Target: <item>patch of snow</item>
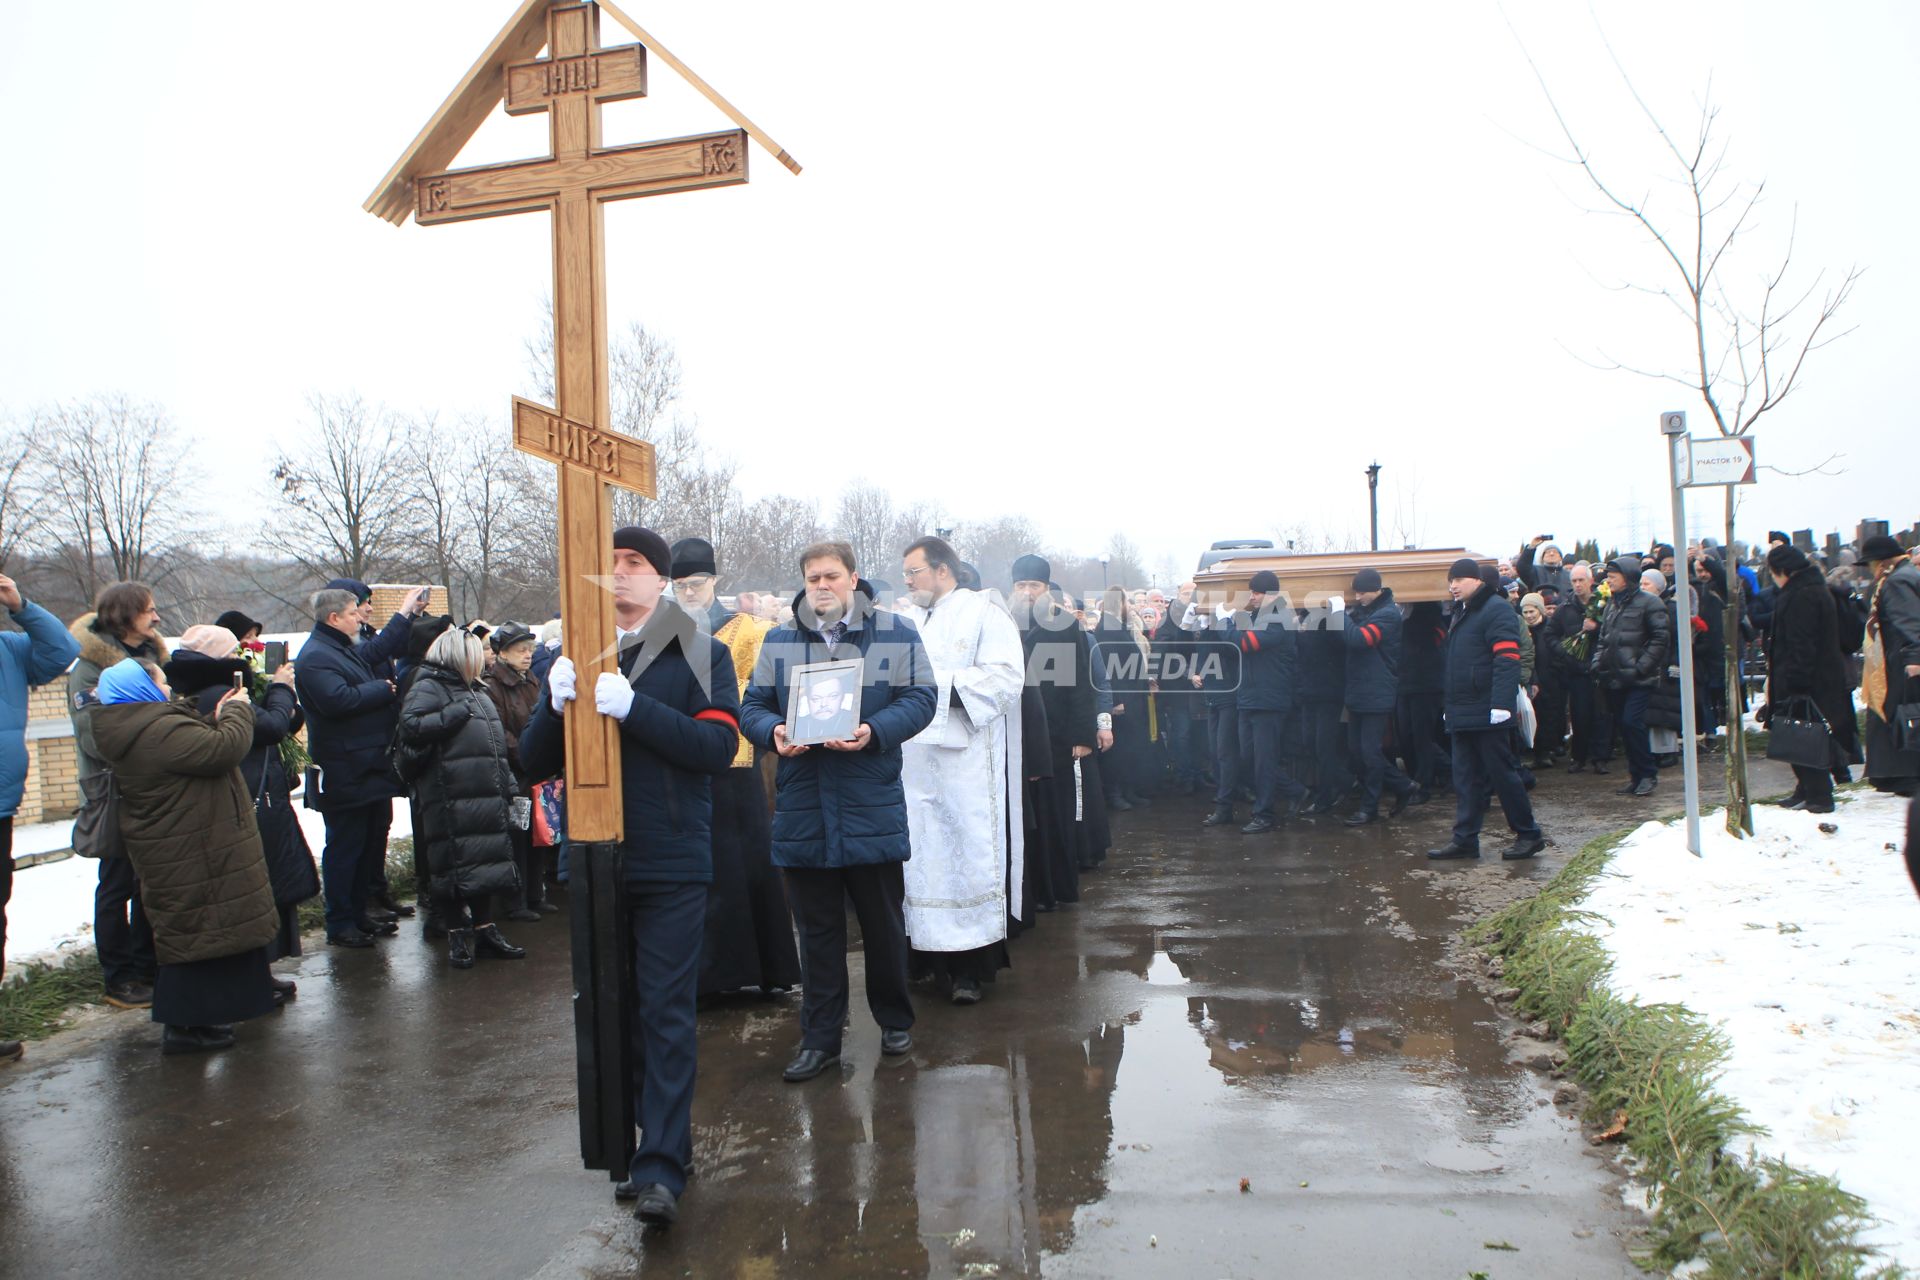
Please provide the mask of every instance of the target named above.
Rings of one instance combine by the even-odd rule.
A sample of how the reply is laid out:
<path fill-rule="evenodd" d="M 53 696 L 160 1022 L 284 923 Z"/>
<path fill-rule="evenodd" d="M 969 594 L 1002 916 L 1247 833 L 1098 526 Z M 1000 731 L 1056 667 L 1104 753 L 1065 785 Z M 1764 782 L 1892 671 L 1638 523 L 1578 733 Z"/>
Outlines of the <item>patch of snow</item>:
<path fill-rule="evenodd" d="M 1581 907 L 1597 916 L 1583 926 L 1604 942 L 1614 963 L 1613 989 L 1641 1001 L 1680 1003 L 1723 1030 L 1732 1047 L 1719 1087 L 1766 1132 L 1753 1145 L 1807 1170 L 1833 1175 L 1883 1221 L 1865 1237 L 1895 1262 L 1920 1268 L 1920 1205 L 1912 1197 L 1912 1154 L 1920 1144 L 1920 971 L 1920 908 L 1902 858 L 1907 801 L 1864 791 L 1841 794 L 1835 815 L 1817 815 L 1756 805 L 1754 838 L 1737 841 L 1725 832 L 1723 810 L 1702 817 L 1703 857 L 1688 854 L 1683 824 L 1646 823 L 1625 841 Z"/>
<path fill-rule="evenodd" d="M 98 864 L 90 859 L 74 857 L 14 871 L 12 900 L 7 908 L 7 961 L 10 978 L 27 961 L 60 959 L 75 948 L 92 945 L 93 894 L 98 878 Z M 18 858 L 70 847 L 72 821 L 17 827 L 14 833 L 14 854 Z M 324 816 L 301 805 L 296 793 L 293 804 L 317 864 L 324 843 Z M 410 807 L 404 800 L 396 800 L 390 839 L 411 836 Z"/>

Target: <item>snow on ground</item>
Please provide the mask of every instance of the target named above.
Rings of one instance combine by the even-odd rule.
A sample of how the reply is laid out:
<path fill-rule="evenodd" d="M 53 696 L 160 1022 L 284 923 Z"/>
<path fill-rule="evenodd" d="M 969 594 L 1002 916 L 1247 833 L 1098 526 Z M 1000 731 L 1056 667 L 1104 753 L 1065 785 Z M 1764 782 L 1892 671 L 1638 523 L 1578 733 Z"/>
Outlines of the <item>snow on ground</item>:
<path fill-rule="evenodd" d="M 1907 801 L 1878 793 L 1842 793 L 1834 816 L 1755 807 L 1756 838 L 1738 842 L 1725 833 L 1722 812 L 1702 816 L 1703 858 L 1688 854 L 1683 823 L 1647 823 L 1627 839 L 1582 906 L 1600 918 L 1586 925 L 1612 953 L 1614 990 L 1645 1002 L 1678 1002 L 1724 1030 L 1732 1049 L 1719 1087 L 1767 1132 L 1753 1145 L 1809 1171 L 1834 1175 L 1884 1221 L 1866 1239 L 1906 1267 L 1920 1267 L 1920 1203 L 1913 1198 L 1913 1154 L 1920 1146 L 1920 906 L 1902 859 Z"/>
<path fill-rule="evenodd" d="M 72 856 L 64 861 L 15 870 L 12 899 L 7 908 L 7 960 L 9 976 L 17 972 L 15 966 L 36 959 L 54 959 L 61 953 L 92 944 L 93 891 L 98 877 L 97 862 Z M 16 827 L 14 835 L 14 851 L 16 858 L 70 847 L 71 821 Z M 297 796 L 293 804 L 316 860 L 325 843 L 323 815 L 300 806 Z M 411 835 L 409 806 L 396 800 L 390 837 L 396 839 Z"/>

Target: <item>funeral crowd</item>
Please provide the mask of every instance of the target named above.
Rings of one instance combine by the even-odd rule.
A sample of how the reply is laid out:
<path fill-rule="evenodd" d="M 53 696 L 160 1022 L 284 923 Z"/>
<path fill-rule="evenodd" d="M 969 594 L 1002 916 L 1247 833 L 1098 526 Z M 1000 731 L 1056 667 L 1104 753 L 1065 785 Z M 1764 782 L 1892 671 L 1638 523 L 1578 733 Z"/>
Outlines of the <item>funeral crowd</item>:
<path fill-rule="evenodd" d="M 639 1148 L 617 1193 L 647 1223 L 671 1224 L 691 1165 L 696 1009 L 727 991 L 799 992 L 800 1038 L 783 1078 L 804 1083 L 837 1065 L 850 998 L 847 909 L 858 919 L 866 995 L 886 1056 L 910 1051 L 915 996 L 972 1005 L 1011 963 L 1010 942 L 1080 896 L 1134 810 L 1198 794 L 1193 820 L 1255 837 L 1294 824 L 1372 825 L 1451 794 L 1455 821 L 1432 860 L 1475 860 L 1495 801 L 1511 835 L 1503 859 L 1533 858 L 1546 844 L 1529 796 L 1541 770 L 1618 772 L 1621 792 L 1647 798 L 1676 759 L 1682 722 L 1676 636 L 1692 631 L 1696 727 L 1707 748 L 1741 727 L 1750 696 L 1758 721 L 1824 726 L 1786 804 L 1824 813 L 1856 765 L 1877 788 L 1911 795 L 1920 779 L 1920 738 L 1907 723 L 1920 670 L 1920 566 L 1889 537 L 1868 538 L 1841 563 L 1823 564 L 1775 533 L 1764 556 L 1732 572 L 1712 541 L 1587 563 L 1536 537 L 1506 561 L 1456 560 L 1420 601 L 1401 603 L 1378 569 L 1360 567 L 1342 592 L 1296 604 L 1281 561 L 1229 589 L 1110 589 L 1084 600 L 1062 589 L 1041 555 L 1020 556 L 1006 582 L 984 583 L 941 537 L 919 537 L 879 576 L 842 541 L 817 542 L 800 556 L 798 592 L 720 592 L 724 568 L 708 543 L 625 526 L 612 546 L 615 636 L 562 637 L 560 623 L 488 625 L 429 615 L 426 587 L 377 620 L 366 584 L 336 579 L 311 595 L 312 628 L 293 660 L 274 662 L 256 621 L 235 610 L 187 627 L 170 647 L 150 589 L 123 581 L 66 628 L 0 576 L 0 598 L 20 630 L 0 633 L 0 806 L 7 850 L 23 778 L 26 690 L 65 676 L 84 792 L 74 850 L 100 859 L 94 932 L 109 1003 L 150 1010 L 169 1055 L 231 1047 L 234 1024 L 272 1012 L 297 994 L 268 965 L 300 951 L 299 904 L 321 897 L 328 945 L 373 948 L 417 912 L 386 879 L 394 801 L 408 801 L 420 925 L 457 969 L 527 954 L 501 928 L 559 911 L 548 893 L 590 856 L 614 857 L 632 938 Z M 617 724 L 623 838 L 610 847 L 567 842 L 567 723 L 579 716 Z M 325 819 L 318 869 L 293 806 L 298 802 Z M 1743 596 L 1739 634 L 1726 633 L 1728 582 Z M 0 855 L 0 956 L 12 859 Z"/>

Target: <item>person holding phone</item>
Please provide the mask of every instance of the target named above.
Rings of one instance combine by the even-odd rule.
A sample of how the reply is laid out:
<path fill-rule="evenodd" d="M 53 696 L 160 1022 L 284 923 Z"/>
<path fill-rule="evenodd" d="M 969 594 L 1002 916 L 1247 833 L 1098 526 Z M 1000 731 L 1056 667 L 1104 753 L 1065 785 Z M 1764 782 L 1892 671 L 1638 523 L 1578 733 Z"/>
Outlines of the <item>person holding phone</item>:
<path fill-rule="evenodd" d="M 103 762 L 115 772 L 126 852 L 139 878 L 145 911 L 152 926 L 158 964 L 152 998 L 152 1020 L 163 1024 L 162 1052 L 169 1055 L 222 1050 L 234 1044 L 232 1024 L 268 1013 L 276 1006 L 267 950 L 280 928 L 253 808 L 240 767 L 254 743 L 254 709 L 244 689 L 228 688 L 217 700 L 210 722 L 186 702 L 173 700 L 163 670 L 152 663 L 128 657 L 101 674 L 91 731 Z"/>

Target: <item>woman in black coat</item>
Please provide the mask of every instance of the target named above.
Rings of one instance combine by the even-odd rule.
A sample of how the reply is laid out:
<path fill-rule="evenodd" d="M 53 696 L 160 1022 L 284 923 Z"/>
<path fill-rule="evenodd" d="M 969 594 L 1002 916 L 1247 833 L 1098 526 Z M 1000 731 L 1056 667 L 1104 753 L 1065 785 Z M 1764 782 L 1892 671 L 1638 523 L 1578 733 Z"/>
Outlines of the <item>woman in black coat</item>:
<path fill-rule="evenodd" d="M 1832 770 L 1858 761 L 1857 727 L 1846 665 L 1840 646 L 1834 600 L 1822 575 L 1797 548 L 1780 545 L 1768 553 L 1767 564 L 1778 589 L 1768 644 L 1768 698 L 1759 715 L 1766 722 L 1776 714 L 1798 716 L 1794 703 L 1809 698 L 1831 731 L 1832 759 L 1821 767 L 1793 765 L 1798 785 L 1786 807 L 1827 814 L 1833 811 Z"/>
<path fill-rule="evenodd" d="M 298 732 L 304 720 L 293 686 L 294 666 L 285 663 L 260 688 L 249 663 L 237 656 L 238 642 L 227 645 L 232 633 L 218 626 L 191 628 L 164 669 L 175 696 L 191 702 L 204 715 L 210 716 L 237 676 L 246 681 L 254 696 L 254 734 L 251 748 L 241 764 L 242 777 L 253 803 L 280 928 L 268 951 L 269 961 L 301 955 L 298 907 L 321 891 L 312 853 L 291 802 L 291 777 L 281 755 L 281 743 Z M 284 1003 L 297 993 L 293 980 L 274 978 L 275 1002 Z"/>
<path fill-rule="evenodd" d="M 494 705 L 480 684 L 486 658 L 483 643 L 463 630 L 448 630 L 435 640 L 414 672 L 399 714 L 395 768 L 410 787 L 416 822 L 414 837 L 430 878 L 430 894 L 448 928 L 450 961 L 457 968 L 472 967 L 476 945 L 503 958 L 522 958 L 526 951 L 507 942 L 491 919 L 490 896 L 516 892 L 519 882 L 509 825 L 528 816 L 509 759 L 506 733 Z"/>

